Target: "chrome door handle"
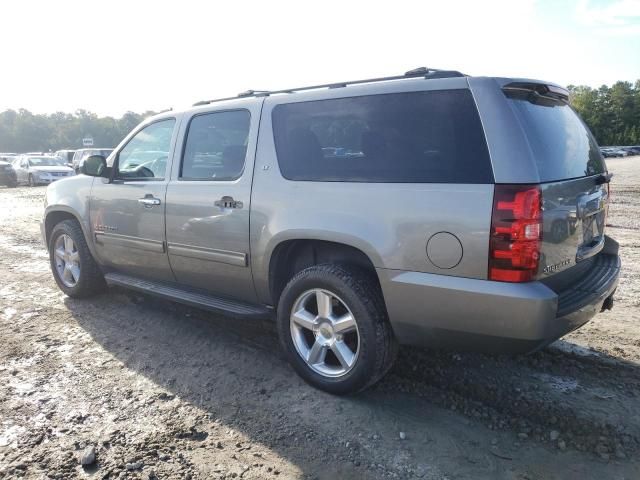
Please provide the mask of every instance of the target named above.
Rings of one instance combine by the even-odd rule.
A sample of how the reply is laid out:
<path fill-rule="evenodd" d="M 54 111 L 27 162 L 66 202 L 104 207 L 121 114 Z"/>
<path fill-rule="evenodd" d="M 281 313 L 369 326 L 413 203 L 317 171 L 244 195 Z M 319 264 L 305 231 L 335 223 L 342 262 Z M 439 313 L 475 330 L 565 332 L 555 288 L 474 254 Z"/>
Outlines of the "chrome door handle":
<path fill-rule="evenodd" d="M 148 196 L 150 197 L 146 197 L 138 199 L 138 202 L 142 204 L 146 207 L 152 207 L 150 206 L 160 205 L 161 202 L 160 199 L 152 197 Z"/>
<path fill-rule="evenodd" d="M 228 196 L 223 196 L 221 199 L 214 202 L 214 205 L 222 209 L 228 208 L 235 209 L 239 209 L 243 208 L 243 202 L 239 201 L 235 201 L 232 197 Z"/>

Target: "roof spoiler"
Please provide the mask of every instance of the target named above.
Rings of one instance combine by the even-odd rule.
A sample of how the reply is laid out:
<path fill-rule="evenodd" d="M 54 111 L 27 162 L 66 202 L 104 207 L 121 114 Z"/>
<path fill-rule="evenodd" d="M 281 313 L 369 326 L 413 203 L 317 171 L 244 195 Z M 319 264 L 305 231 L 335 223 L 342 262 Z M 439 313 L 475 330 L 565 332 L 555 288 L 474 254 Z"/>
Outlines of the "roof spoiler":
<path fill-rule="evenodd" d="M 533 93 L 545 97 L 549 97 L 558 100 L 569 102 L 569 91 L 557 85 L 532 82 L 522 82 L 512 82 L 505 85 L 501 88 L 506 92 L 521 93 Z"/>

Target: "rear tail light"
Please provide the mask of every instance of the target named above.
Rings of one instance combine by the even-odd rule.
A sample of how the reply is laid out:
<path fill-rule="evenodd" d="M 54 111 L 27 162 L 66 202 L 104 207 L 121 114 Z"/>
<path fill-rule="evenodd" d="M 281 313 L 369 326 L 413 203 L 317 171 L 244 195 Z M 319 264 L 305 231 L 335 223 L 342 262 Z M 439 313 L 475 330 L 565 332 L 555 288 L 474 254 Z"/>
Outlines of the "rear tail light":
<path fill-rule="evenodd" d="M 489 259 L 489 280 L 512 282 L 524 282 L 533 280 L 538 270 L 542 229 L 541 191 L 539 185 L 495 185 L 491 229 Z"/>

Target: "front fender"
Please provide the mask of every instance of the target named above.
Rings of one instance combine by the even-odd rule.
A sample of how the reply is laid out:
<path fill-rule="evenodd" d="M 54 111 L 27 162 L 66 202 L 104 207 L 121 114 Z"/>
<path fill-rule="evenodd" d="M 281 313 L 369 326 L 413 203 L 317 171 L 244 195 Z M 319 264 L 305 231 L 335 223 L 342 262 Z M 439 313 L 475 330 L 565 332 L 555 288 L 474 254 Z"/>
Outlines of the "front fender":
<path fill-rule="evenodd" d="M 92 231 L 90 220 L 90 196 L 94 178 L 83 175 L 79 175 L 74 177 L 58 181 L 50 184 L 47 188 L 45 196 L 45 208 L 41 224 L 41 229 L 44 243 L 48 248 L 48 235 L 56 222 L 52 224 L 52 220 L 55 216 L 66 217 L 71 216 L 77 220 L 81 227 L 91 253 L 95 258 L 94 244 L 91 233 Z"/>

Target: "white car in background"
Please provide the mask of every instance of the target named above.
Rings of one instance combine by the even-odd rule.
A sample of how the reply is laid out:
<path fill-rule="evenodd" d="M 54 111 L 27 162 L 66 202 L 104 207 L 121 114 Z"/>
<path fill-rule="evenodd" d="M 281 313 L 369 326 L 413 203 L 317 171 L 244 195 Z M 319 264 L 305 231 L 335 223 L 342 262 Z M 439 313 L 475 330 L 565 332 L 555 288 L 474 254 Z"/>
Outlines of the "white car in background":
<path fill-rule="evenodd" d="M 21 155 L 14 160 L 13 167 L 16 173 L 17 184 L 27 184 L 30 186 L 35 186 L 41 184 L 48 184 L 60 179 L 75 175 L 74 170 L 63 163 L 63 160 L 58 157 L 44 156 Z"/>

